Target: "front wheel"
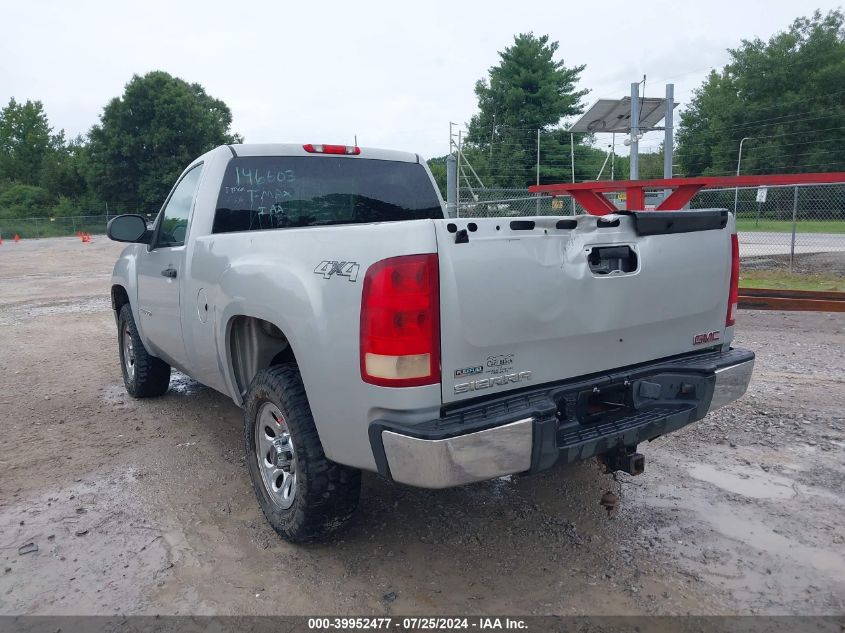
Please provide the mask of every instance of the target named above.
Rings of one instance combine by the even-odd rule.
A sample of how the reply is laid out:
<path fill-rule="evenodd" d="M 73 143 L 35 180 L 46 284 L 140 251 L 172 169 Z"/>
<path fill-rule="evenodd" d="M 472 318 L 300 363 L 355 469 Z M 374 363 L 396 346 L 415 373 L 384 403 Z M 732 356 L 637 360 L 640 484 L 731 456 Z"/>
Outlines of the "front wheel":
<path fill-rule="evenodd" d="M 254 378 L 248 391 L 244 415 L 244 432 L 246 459 L 252 483 L 260 506 L 266 518 L 276 532 L 291 542 L 313 541 L 324 537 L 346 524 L 357 506 L 361 483 L 360 471 L 330 461 L 325 455 L 316 429 L 300 375 L 296 364 L 288 363 L 260 371 Z"/>
<path fill-rule="evenodd" d="M 169 385 L 171 369 L 167 363 L 149 353 L 144 346 L 138 333 L 130 305 L 126 303 L 121 309 L 118 318 L 118 341 L 120 358 L 125 386 L 130 396 L 137 398 L 153 397 L 163 395 L 167 390 Z"/>

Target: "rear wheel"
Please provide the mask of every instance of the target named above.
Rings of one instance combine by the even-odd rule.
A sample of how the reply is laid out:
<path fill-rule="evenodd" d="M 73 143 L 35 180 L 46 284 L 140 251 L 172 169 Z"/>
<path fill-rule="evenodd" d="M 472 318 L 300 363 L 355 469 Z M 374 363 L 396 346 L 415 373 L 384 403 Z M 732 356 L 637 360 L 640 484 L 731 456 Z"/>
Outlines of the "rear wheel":
<path fill-rule="evenodd" d="M 326 457 L 320 441 L 297 366 L 291 362 L 260 371 L 253 380 L 248 393 L 244 414 L 244 422 L 246 459 L 252 483 L 260 506 L 269 523 L 281 536 L 292 542 L 314 541 L 328 535 L 346 524 L 357 506 L 360 489 L 360 471 L 333 462 Z"/>
<path fill-rule="evenodd" d="M 127 303 L 120 309 L 118 321 L 118 345 L 125 387 L 130 396 L 138 398 L 162 396 L 167 390 L 169 385 L 171 369 L 167 363 L 149 353 L 144 346 L 139 336 L 130 305 Z"/>

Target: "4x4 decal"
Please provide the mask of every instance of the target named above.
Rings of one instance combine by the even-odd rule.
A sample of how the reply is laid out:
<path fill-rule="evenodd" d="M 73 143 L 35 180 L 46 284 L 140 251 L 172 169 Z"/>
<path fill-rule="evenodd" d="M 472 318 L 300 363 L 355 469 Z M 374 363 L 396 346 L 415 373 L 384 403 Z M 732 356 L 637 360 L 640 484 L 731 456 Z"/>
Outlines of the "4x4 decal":
<path fill-rule="evenodd" d="M 335 261 L 323 261 L 314 269 L 314 273 L 322 275 L 324 279 L 328 279 L 334 275 L 345 277 L 351 282 L 356 282 L 360 266 L 357 262 Z"/>

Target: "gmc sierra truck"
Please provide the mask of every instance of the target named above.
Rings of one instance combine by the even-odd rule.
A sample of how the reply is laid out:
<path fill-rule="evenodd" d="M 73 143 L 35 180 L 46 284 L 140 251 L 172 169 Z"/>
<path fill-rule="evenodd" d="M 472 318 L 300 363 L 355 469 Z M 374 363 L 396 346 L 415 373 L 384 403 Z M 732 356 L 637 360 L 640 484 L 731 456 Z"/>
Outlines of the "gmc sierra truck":
<path fill-rule="evenodd" d="M 319 538 L 343 525 L 357 505 L 363 469 L 414 487 L 445 488 L 599 456 L 609 469 L 638 474 L 645 463 L 636 445 L 676 430 L 743 395 L 750 380 L 755 354 L 732 346 L 740 261 L 734 219 L 728 211 L 621 212 L 601 217 L 591 215 L 449 219 L 428 166 L 417 154 L 337 145 L 244 144 L 218 147 L 192 162 L 174 185 L 152 227 L 139 215 L 123 215 L 109 222 L 109 238 L 129 243 L 115 264 L 111 292 L 124 382 L 130 395 L 141 399 L 166 393 L 172 367 L 231 397 L 243 410 L 246 463 L 261 509 L 277 533 L 294 542 Z"/>

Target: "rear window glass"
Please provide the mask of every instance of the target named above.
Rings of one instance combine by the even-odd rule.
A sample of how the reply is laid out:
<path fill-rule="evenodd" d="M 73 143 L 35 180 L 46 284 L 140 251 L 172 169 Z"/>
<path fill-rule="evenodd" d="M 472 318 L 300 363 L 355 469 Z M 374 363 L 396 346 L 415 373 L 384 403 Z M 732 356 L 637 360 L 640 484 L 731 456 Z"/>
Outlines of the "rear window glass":
<path fill-rule="evenodd" d="M 415 163 L 325 156 L 305 157 L 265 157 L 234 157 L 227 167 L 219 194 L 213 227 L 213 233 L 291 228 L 312 226 L 437 218 L 443 217 L 438 195 L 423 166 Z"/>

